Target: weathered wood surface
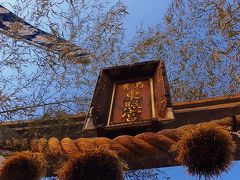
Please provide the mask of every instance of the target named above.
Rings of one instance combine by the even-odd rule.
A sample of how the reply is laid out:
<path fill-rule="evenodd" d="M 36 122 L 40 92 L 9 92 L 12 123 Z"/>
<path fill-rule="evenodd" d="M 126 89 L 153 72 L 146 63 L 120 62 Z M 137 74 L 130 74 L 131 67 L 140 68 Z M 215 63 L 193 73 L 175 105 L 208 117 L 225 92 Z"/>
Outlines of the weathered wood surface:
<path fill-rule="evenodd" d="M 63 155 L 72 155 L 76 153 L 83 153 L 86 149 L 102 147 L 114 151 L 122 159 L 127 163 L 130 169 L 141 169 L 172 166 L 178 165 L 175 159 L 175 154 L 171 150 L 172 146 L 187 132 L 199 126 L 199 124 L 189 124 L 176 128 L 170 129 L 166 129 L 156 132 L 147 132 L 139 134 L 135 136 L 121 135 L 115 138 L 111 139 L 103 137 L 91 138 L 79 138 L 73 140 L 69 138 L 58 139 L 53 137 L 49 139 L 44 138 L 38 139 L 34 139 L 30 142 L 22 149 L 21 144 L 14 150 L 30 149 L 34 152 L 38 152 L 46 154 L 46 159 L 52 166 L 47 168 L 50 175 L 57 170 L 53 168 L 58 168 L 58 163 L 65 159 Z M 220 126 L 225 129 L 230 130 L 232 129 L 233 122 L 234 118 L 230 117 L 226 118 L 214 120 L 215 124 Z M 234 135 L 235 141 L 238 144 L 236 153 L 235 160 L 240 160 L 240 150 L 239 148 L 240 142 L 238 137 Z M 235 116 L 234 126 L 236 131 L 240 131 L 240 115 Z M 15 145 L 17 141 L 15 138 Z M 205 123 L 199 123 L 202 124 L 207 124 Z"/>
<path fill-rule="evenodd" d="M 163 135 L 167 137 L 172 137 L 171 132 L 177 131 L 177 129 L 183 130 L 189 124 L 196 124 L 204 122 L 208 122 L 213 120 L 226 118 L 226 120 L 219 120 L 219 123 L 222 124 L 227 123 L 228 128 L 234 128 L 235 125 L 236 130 L 240 130 L 240 95 L 236 95 L 234 96 L 225 96 L 214 98 L 209 98 L 204 100 L 174 103 L 175 122 L 167 123 L 161 123 L 159 132 L 157 134 Z M 62 143 L 67 140 L 70 144 L 70 139 L 66 138 L 62 140 L 60 140 L 64 137 L 70 137 L 77 140 L 77 138 L 81 137 L 81 128 L 83 124 L 86 114 L 82 113 L 74 116 L 69 116 L 59 128 L 58 119 L 51 120 L 34 121 L 6 122 L 1 124 L 3 131 L 1 130 L 0 138 L 4 138 L 9 138 L 9 136 L 17 138 L 25 137 L 30 138 L 37 137 L 38 139 L 45 136 L 47 140 L 55 132 L 58 127 L 61 131 L 55 134 L 60 136 L 56 136 Z M 146 156 L 146 160 L 142 155 L 142 160 L 136 161 L 140 158 L 133 158 L 136 156 L 132 156 L 133 160 L 128 156 L 125 160 L 129 160 L 129 164 L 131 169 L 136 169 L 160 167 L 173 166 L 178 165 L 174 159 L 174 154 L 166 151 L 164 156 L 162 156 L 156 159 L 156 156 Z M 121 138 L 116 138 L 112 140 L 111 139 L 107 140 L 106 138 L 99 138 L 100 142 L 104 143 L 111 141 L 121 142 Z M 240 149 L 238 148 L 237 149 L 235 160 L 240 160 Z M 240 138 L 234 138 L 239 148 L 240 142 Z M 96 138 L 88 141 L 94 141 L 95 145 L 98 139 Z M 85 142 L 88 139 L 80 138 L 79 142 L 83 139 Z M 234 125 L 234 117 L 238 117 Z M 132 138 L 134 139 L 140 137 L 138 135 Z M 49 172 L 51 175 L 52 170 L 49 168 Z M 127 144 L 131 147 L 135 144 Z M 1 139 L 0 144 L 2 143 L 4 139 Z M 4 151 L 8 150 L 2 147 Z M 78 148 L 75 147 L 74 149 L 78 150 Z M 6 131 L 4 134 L 4 127 Z M 190 128 L 193 125 L 189 125 Z M 78 142 L 76 141 L 71 141 L 71 142 Z"/>
<path fill-rule="evenodd" d="M 88 136 L 94 135 L 95 136 L 114 137 L 123 134 L 131 134 L 132 130 L 128 131 L 127 129 L 131 129 L 131 126 L 134 126 L 134 131 L 138 133 L 145 132 L 146 130 L 153 131 L 160 128 L 155 128 L 157 123 L 156 122 L 167 121 L 171 121 L 174 119 L 173 115 L 172 104 L 165 66 L 163 61 L 150 61 L 146 62 L 138 63 L 131 65 L 126 65 L 118 66 L 102 69 L 98 79 L 96 87 L 86 120 L 82 131 Z M 151 126 L 154 120 L 155 124 Z"/>
<path fill-rule="evenodd" d="M 178 102 L 174 103 L 173 105 L 175 117 L 175 121 L 167 123 L 161 123 L 158 130 L 169 128 L 176 128 L 188 124 L 194 124 L 202 122 L 207 122 L 212 120 L 219 119 L 236 115 L 240 115 L 240 94 L 236 95 L 228 96 L 222 96 L 213 98 L 209 98 L 201 100 Z M 20 137 L 24 138 L 39 137 L 37 138 L 45 137 L 49 137 L 54 136 L 58 138 L 69 137 L 74 139 L 81 136 L 81 130 L 87 113 L 82 113 L 60 120 L 55 119 L 49 120 L 34 120 L 16 121 L 0 123 L 1 127 L 0 136 L 0 143 L 2 138 L 9 138 Z M 134 128 L 134 124 L 131 126 L 129 128 Z M 148 123 L 151 125 L 151 122 Z M 9 130 L 11 133 L 9 134 Z"/>

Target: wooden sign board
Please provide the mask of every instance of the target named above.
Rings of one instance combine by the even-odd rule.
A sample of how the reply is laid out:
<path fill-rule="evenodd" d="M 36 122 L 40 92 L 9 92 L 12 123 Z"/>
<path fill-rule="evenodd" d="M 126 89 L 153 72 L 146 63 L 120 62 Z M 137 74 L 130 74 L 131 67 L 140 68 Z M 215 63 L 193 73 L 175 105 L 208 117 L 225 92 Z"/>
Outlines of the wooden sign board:
<path fill-rule="evenodd" d="M 159 130 L 160 123 L 174 120 L 171 100 L 169 92 L 169 89 L 165 67 L 163 61 L 150 61 L 148 62 L 114 67 L 101 70 L 97 83 L 92 102 L 83 128 L 83 132 L 97 132 L 97 136 L 102 136 L 113 137 L 122 134 L 131 134 L 131 135 L 147 131 L 155 131 Z"/>

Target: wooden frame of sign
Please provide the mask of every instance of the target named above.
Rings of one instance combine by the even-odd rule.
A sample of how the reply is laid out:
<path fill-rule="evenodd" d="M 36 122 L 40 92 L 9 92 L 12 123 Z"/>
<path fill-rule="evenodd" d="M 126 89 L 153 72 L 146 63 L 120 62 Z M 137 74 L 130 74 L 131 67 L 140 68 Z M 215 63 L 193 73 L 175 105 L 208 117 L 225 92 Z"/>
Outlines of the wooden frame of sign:
<path fill-rule="evenodd" d="M 139 63 L 108 68 L 101 70 L 88 114 L 85 121 L 83 129 L 83 133 L 86 136 L 99 136 L 114 137 L 123 134 L 132 135 L 148 131 L 157 131 L 161 129 L 161 123 L 165 123 L 173 120 L 174 119 L 166 72 L 165 66 L 163 61 L 149 61 L 147 62 Z"/>

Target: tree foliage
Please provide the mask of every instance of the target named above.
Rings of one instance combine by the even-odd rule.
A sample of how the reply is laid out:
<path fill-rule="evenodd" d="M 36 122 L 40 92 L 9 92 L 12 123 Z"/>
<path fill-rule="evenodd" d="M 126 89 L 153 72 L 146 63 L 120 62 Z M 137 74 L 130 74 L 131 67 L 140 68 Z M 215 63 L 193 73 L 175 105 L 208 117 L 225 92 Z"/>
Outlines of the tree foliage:
<path fill-rule="evenodd" d="M 6 2 L 1 4 L 7 7 L 26 21 L 37 27 L 53 34 L 58 37 L 61 37 L 86 49 L 90 55 L 88 58 L 91 63 L 86 64 L 60 59 L 59 55 L 31 46 L 25 43 L 0 34 L 0 53 L 1 57 L 0 66 L 0 92 L 1 98 L 0 115 L 2 120 L 25 119 L 35 119 L 45 114 L 49 114 L 53 116 L 59 112 L 64 112 L 70 114 L 74 114 L 86 111 L 93 92 L 98 72 L 101 67 L 122 63 L 117 57 L 121 45 L 124 33 L 122 25 L 124 16 L 126 15 L 126 8 L 123 3 L 119 2 L 109 3 L 100 2 L 96 0 L 87 2 L 83 0 L 77 1 L 59 0 L 17 0 L 13 6 Z"/>
<path fill-rule="evenodd" d="M 51 0 L 42 1 L 36 0 L 18 0 L 12 7 L 13 11 L 27 21 L 36 26 L 81 46 L 90 53 L 88 65 L 59 59 L 58 55 L 30 46 L 22 42 L 0 35 L 1 46 L 0 51 L 2 57 L 0 65 L 1 120 L 25 117 L 38 117 L 44 114 L 56 114 L 57 112 L 76 113 L 87 110 L 95 86 L 96 78 L 101 67 L 157 59 L 165 60 L 168 72 L 173 100 L 177 101 L 197 99 L 205 97 L 238 93 L 240 89 L 239 39 L 240 35 L 240 6 L 237 0 L 228 1 L 224 0 L 215 1 L 199 0 L 174 0 L 168 8 L 163 22 L 146 30 L 140 29 L 129 46 L 123 46 L 124 30 L 123 26 L 124 18 L 127 14 L 125 5 L 121 2 L 102 3 L 96 0 L 87 2 L 83 0 L 77 1 L 61 0 L 63 1 Z M 1 4 L 10 6 L 7 2 Z"/>
<path fill-rule="evenodd" d="M 128 14 L 124 3 L 120 1 L 109 2 L 94 0 L 89 1 L 79 0 L 17 0 L 12 5 L 6 0 L 0 4 L 5 6 L 26 21 L 37 27 L 78 45 L 89 52 L 89 64 L 61 59 L 59 55 L 38 48 L 0 34 L 0 45 L 0 120 L 29 119 L 59 117 L 59 115 L 74 114 L 87 111 L 94 89 L 99 69 L 103 67 L 149 60 L 164 60 L 166 64 L 171 88 L 172 97 L 174 101 L 198 99 L 205 97 L 236 93 L 240 93 L 240 54 L 239 50 L 240 40 L 240 4 L 238 0 L 227 1 L 223 0 L 173 0 L 165 15 L 164 22 L 155 26 L 150 27 L 146 30 L 140 28 L 130 45 L 125 46 L 123 41 L 125 31 L 123 27 L 124 17 Z M 158 178 L 154 171 L 130 172 L 125 175 L 127 179 L 144 177 L 154 179 Z M 170 178 L 164 175 L 165 180 Z"/>
<path fill-rule="evenodd" d="M 240 39 L 240 5 L 238 1 L 234 1 L 228 2 L 224 0 L 215 1 L 199 0 L 174 0 L 168 9 L 165 16 L 164 23 L 150 28 L 146 31 L 140 30 L 132 46 L 132 51 L 127 55 L 133 59 L 164 59 L 167 65 L 173 99 L 177 101 L 197 99 L 205 97 L 237 93 L 240 89 L 240 55 L 239 51 Z"/>

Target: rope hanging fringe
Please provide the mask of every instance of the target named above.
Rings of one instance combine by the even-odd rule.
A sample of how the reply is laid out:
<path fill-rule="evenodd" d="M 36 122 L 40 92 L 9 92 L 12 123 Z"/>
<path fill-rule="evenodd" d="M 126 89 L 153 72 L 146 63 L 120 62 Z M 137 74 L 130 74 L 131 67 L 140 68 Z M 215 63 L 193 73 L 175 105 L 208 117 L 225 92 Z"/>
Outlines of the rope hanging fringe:
<path fill-rule="evenodd" d="M 23 152 L 19 152 L 15 154 L 11 157 L 4 161 L 3 167 L 2 167 L 0 175 L 0 180 L 38 180 L 42 179 L 40 178 L 45 176 L 46 170 L 46 162 L 43 153 L 34 153 L 27 151 Z"/>
<path fill-rule="evenodd" d="M 177 157 L 178 162 L 182 165 L 187 166 L 190 172 L 191 173 L 201 175 L 217 175 L 227 170 L 232 159 L 235 148 L 235 145 L 232 141 L 230 133 L 231 127 L 231 118 L 227 118 L 214 121 L 214 125 L 211 123 L 204 123 L 193 125 L 187 125 L 174 129 L 165 129 L 156 133 L 151 132 L 147 132 L 134 136 L 122 135 L 112 139 L 102 137 L 94 138 L 81 138 L 74 140 L 67 138 L 63 138 L 60 142 L 57 138 L 53 137 L 48 140 L 44 138 L 31 140 L 31 142 L 28 147 L 35 153 L 43 153 L 49 163 L 53 158 L 61 160 L 67 157 L 69 161 L 66 166 L 71 166 L 71 163 L 76 162 L 84 156 L 89 150 L 94 149 L 104 149 L 110 152 L 114 152 L 115 156 L 111 157 L 119 157 L 122 161 L 126 162 L 129 168 L 134 167 L 150 168 L 159 167 L 159 161 L 163 160 L 171 160 L 177 165 L 178 163 L 173 159 Z M 200 141 L 204 141 L 204 134 L 214 137 L 214 143 L 219 148 L 217 152 L 215 150 L 216 156 L 214 157 L 214 153 L 209 152 L 215 147 L 211 146 L 203 146 L 204 149 L 210 148 L 204 156 L 211 156 L 207 158 L 216 158 L 222 155 L 220 151 L 223 151 L 225 159 L 222 161 L 223 165 L 220 169 L 216 170 L 216 164 L 212 166 L 213 170 L 212 172 L 204 170 L 202 172 L 193 162 L 199 161 L 194 158 L 190 165 L 185 162 L 190 159 L 186 159 L 187 153 L 183 155 L 182 149 L 186 146 L 188 154 L 194 153 L 195 149 L 184 145 L 188 144 L 185 139 L 199 143 L 198 141 L 194 141 L 194 137 L 200 137 Z M 237 126 L 237 130 L 239 130 L 240 124 L 240 119 L 238 118 L 236 122 Z M 178 147 L 180 151 L 173 152 L 174 147 Z M 212 143 L 213 142 L 207 140 L 207 144 Z M 72 156 L 76 159 L 72 161 Z M 99 150 L 98 154 L 102 154 Z M 191 169 L 194 165 L 195 169 Z M 67 171 L 63 170 L 62 173 Z M 190 133 L 190 135 L 186 135 Z"/>
<path fill-rule="evenodd" d="M 214 123 L 207 123 L 209 124 L 204 124 L 200 126 L 186 132 L 178 142 L 174 145 L 172 149 L 178 153 L 176 160 L 182 165 L 187 167 L 189 173 L 201 177 L 203 176 L 206 177 L 218 176 L 229 169 L 233 159 L 234 154 L 236 149 L 236 145 L 232 138 L 231 133 L 220 126 Z"/>
<path fill-rule="evenodd" d="M 59 180 L 75 180 L 79 179 L 84 180 L 88 180 L 92 179 L 99 180 L 110 179 L 119 180 L 123 180 L 122 171 L 122 164 L 120 160 L 116 155 L 114 152 L 102 148 L 98 148 L 96 149 L 90 149 L 87 151 L 83 153 L 78 153 L 71 156 L 63 165 L 58 171 L 57 175 Z"/>

